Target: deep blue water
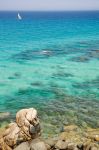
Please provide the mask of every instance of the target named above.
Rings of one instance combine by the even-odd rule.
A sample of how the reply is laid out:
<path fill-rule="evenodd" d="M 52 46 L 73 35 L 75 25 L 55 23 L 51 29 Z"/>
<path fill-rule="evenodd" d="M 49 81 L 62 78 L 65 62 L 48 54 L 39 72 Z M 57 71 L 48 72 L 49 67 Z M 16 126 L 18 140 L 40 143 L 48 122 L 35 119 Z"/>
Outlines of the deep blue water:
<path fill-rule="evenodd" d="M 0 12 L 0 111 L 6 111 L 15 112 L 21 108 L 30 107 L 36 107 L 40 112 L 43 119 L 47 120 L 46 117 L 50 115 L 49 123 L 53 122 L 52 118 L 57 117 L 65 120 L 64 115 L 68 114 L 66 120 L 70 123 L 74 122 L 81 125 L 85 122 L 93 127 L 94 125 L 99 126 L 98 118 L 99 110 L 98 111 L 99 103 L 99 37 L 99 11 L 92 11 L 81 12 L 20 12 L 22 19 L 21 21 L 17 19 L 17 12 Z M 93 110 L 91 113 L 91 108 L 93 105 Z M 92 118 L 90 118 L 90 113 L 92 114 Z M 85 114 L 82 113 L 86 110 Z M 71 119 L 75 117 L 75 120 Z"/>

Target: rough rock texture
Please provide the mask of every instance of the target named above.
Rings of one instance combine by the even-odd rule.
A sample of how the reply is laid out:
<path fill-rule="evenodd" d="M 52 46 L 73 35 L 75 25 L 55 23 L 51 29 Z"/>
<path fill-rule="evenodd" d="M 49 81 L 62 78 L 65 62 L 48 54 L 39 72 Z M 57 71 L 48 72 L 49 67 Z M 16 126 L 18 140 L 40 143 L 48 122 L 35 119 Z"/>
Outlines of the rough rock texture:
<path fill-rule="evenodd" d="M 16 122 L 19 127 L 24 134 L 25 134 L 28 139 L 32 139 L 37 137 L 35 136 L 38 136 L 39 131 L 40 133 L 40 127 L 39 120 L 37 115 L 37 111 L 35 109 L 31 108 L 29 109 L 24 109 L 19 111 L 16 115 Z"/>
<path fill-rule="evenodd" d="M 75 125 L 64 126 L 62 132 L 56 137 L 44 139 L 41 137 L 40 136 L 40 125 L 36 110 L 32 108 L 28 109 L 24 109 L 20 111 L 16 114 L 16 122 L 11 123 L 6 129 L 4 132 L 4 128 L 2 131 L 1 129 L 0 144 L 0 150 L 99 150 L 99 129 L 95 129 L 87 128 L 82 130 L 82 129 Z"/>
<path fill-rule="evenodd" d="M 29 108 L 31 109 L 23 109 L 19 111 L 16 115 L 16 122 L 9 124 L 9 126 L 8 126 L 0 140 L 0 148 L 3 150 L 7 150 L 12 149 L 17 145 L 18 145 L 23 142 L 28 141 L 37 137 L 40 135 L 40 127 L 39 120 L 37 115 L 37 111 L 33 108 Z"/>

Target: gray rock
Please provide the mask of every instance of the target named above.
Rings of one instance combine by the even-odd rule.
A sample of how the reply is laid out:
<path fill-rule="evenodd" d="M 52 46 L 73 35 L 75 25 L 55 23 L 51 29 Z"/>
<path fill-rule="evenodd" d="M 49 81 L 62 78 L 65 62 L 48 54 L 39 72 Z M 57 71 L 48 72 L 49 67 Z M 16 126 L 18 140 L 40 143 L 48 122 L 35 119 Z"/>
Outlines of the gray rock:
<path fill-rule="evenodd" d="M 36 128 L 34 126 L 30 126 L 30 133 L 32 134 L 36 134 Z"/>
<path fill-rule="evenodd" d="M 37 125 L 34 127 L 35 126 L 30 126 L 30 133 L 33 134 L 37 134 L 40 130 L 40 125 L 39 124 Z"/>
<path fill-rule="evenodd" d="M 30 149 L 33 150 L 47 150 L 45 143 L 42 141 L 38 141 L 40 142 L 34 143 L 35 142 L 31 143 Z"/>
<path fill-rule="evenodd" d="M 30 150 L 29 143 L 27 142 L 23 142 L 23 143 L 16 147 L 14 150 Z"/>

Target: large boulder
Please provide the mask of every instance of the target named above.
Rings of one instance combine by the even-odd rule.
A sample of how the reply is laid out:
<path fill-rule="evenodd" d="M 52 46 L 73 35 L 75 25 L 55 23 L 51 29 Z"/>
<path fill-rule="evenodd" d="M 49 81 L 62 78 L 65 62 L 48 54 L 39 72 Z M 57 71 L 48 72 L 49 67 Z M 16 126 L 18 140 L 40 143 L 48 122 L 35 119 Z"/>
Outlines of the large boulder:
<path fill-rule="evenodd" d="M 31 109 L 23 109 L 19 111 L 16 115 L 16 122 L 17 124 L 26 135 L 31 139 L 35 138 L 39 135 L 37 134 L 40 134 L 40 127 L 39 120 L 37 115 L 37 111 L 33 108 L 29 108 Z"/>
<path fill-rule="evenodd" d="M 40 126 L 39 119 L 37 115 L 37 111 L 33 108 L 29 108 L 31 109 L 23 109 L 19 111 L 16 115 L 16 122 L 9 124 L 9 125 L 5 131 L 1 139 L 0 140 L 0 146 L 2 147 L 1 150 L 9 150 L 10 148 L 12 149 L 18 145 L 23 142 L 28 141 L 37 137 L 40 135 Z M 5 146 L 7 147 L 9 148 L 5 148 Z"/>

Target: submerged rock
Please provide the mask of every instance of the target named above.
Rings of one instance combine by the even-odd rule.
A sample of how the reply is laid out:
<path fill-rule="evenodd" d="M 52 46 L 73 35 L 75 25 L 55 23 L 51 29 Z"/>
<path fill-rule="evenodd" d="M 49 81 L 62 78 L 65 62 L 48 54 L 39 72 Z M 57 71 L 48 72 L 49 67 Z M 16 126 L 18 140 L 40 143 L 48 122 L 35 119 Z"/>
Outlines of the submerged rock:
<path fill-rule="evenodd" d="M 79 57 L 74 57 L 70 60 L 77 62 L 87 62 L 91 59 L 87 56 L 77 56 Z"/>
<path fill-rule="evenodd" d="M 73 74 L 64 72 L 60 70 L 60 71 L 52 74 L 52 78 L 62 78 L 65 77 L 63 78 L 68 77 L 73 77 Z"/>
<path fill-rule="evenodd" d="M 13 75 L 8 77 L 8 79 L 19 79 L 21 76 L 21 74 L 17 72 L 16 71 Z"/>
<path fill-rule="evenodd" d="M 38 82 L 33 82 L 29 84 L 32 86 L 39 86 L 37 87 L 42 86 L 43 86 L 42 82 L 36 81 Z"/>
<path fill-rule="evenodd" d="M 0 121 L 3 120 L 8 119 L 6 118 L 10 117 L 10 112 L 0 112 Z"/>
<path fill-rule="evenodd" d="M 64 131 L 69 131 L 67 132 L 74 131 L 75 131 L 79 128 L 75 125 L 68 125 L 70 126 L 65 126 L 64 129 Z"/>
<path fill-rule="evenodd" d="M 72 125 L 64 126 L 62 127 L 64 128 L 63 132 L 56 136 L 55 134 L 54 137 L 50 138 L 44 139 L 41 137 L 40 136 L 40 123 L 38 118 L 37 111 L 33 108 L 29 108 L 31 109 L 23 109 L 19 111 L 16 115 L 16 122 L 10 123 L 8 127 L 4 130 L 1 132 L 3 132 L 1 137 L 0 135 L 0 150 L 99 150 L 99 129 L 93 129 L 89 128 L 83 129 L 73 124 Z M 46 127 L 50 128 L 52 126 L 50 125 Z"/>
<path fill-rule="evenodd" d="M 94 50 L 90 52 L 87 54 L 91 57 L 99 59 L 99 50 Z"/>

